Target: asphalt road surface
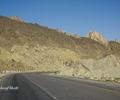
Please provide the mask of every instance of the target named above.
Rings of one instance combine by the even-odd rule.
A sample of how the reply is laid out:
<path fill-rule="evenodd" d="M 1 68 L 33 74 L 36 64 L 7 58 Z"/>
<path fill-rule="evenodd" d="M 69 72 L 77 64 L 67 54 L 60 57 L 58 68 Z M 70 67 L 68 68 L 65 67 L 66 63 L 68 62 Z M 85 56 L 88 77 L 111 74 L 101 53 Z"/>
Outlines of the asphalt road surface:
<path fill-rule="evenodd" d="M 0 100 L 120 100 L 120 91 L 112 90 L 106 88 L 98 87 L 96 86 L 98 85 L 93 85 L 79 81 L 72 80 L 59 78 L 47 75 L 48 74 L 42 73 L 20 73 L 22 74 L 17 74 L 7 75 L 1 82 L 2 85 L 0 89 Z M 5 88 L 8 87 L 10 88 Z"/>

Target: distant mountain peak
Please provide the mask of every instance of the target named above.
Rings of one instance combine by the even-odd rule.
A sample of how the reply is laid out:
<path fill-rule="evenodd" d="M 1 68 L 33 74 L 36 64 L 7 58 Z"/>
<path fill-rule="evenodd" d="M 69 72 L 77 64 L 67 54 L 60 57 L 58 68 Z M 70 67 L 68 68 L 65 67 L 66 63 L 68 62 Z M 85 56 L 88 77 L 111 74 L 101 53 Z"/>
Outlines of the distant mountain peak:
<path fill-rule="evenodd" d="M 109 41 L 101 34 L 97 32 L 89 32 L 88 35 L 89 38 L 94 40 L 105 45 L 106 47 L 108 45 Z"/>
<path fill-rule="evenodd" d="M 23 22 L 23 21 L 20 17 L 16 16 L 10 16 L 9 18 L 16 21 Z"/>

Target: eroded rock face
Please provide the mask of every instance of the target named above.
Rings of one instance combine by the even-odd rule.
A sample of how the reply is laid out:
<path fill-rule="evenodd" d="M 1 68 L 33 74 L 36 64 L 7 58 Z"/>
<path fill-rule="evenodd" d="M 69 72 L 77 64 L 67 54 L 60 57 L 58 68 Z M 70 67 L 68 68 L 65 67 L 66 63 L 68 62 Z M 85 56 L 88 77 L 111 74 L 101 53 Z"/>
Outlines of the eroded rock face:
<path fill-rule="evenodd" d="M 100 33 L 96 32 L 90 32 L 88 35 L 88 37 L 98 42 L 104 44 L 102 45 L 108 46 L 108 42 L 109 43 L 107 39 L 103 37 Z"/>
<path fill-rule="evenodd" d="M 77 54 L 77 53 L 68 49 L 47 47 L 38 45 L 32 48 L 26 45 L 27 46 L 14 46 L 11 51 L 12 54 L 11 59 L 13 59 L 17 62 L 20 62 L 26 65 L 26 66 L 30 66 L 33 68 L 34 66 L 34 69 L 46 71 L 59 71 L 60 73 L 58 74 L 63 75 L 64 75 L 80 77 L 87 77 L 93 79 L 101 80 L 102 79 L 106 80 L 108 79 L 113 80 L 111 79 L 119 78 L 120 76 L 119 70 L 120 68 L 120 58 L 115 56 L 116 55 L 109 55 L 103 58 L 97 60 L 93 59 L 81 59 Z"/>
<path fill-rule="evenodd" d="M 23 21 L 20 17 L 14 16 L 10 16 L 9 18 L 13 20 L 20 21 L 18 22 L 23 22 Z"/>
<path fill-rule="evenodd" d="M 66 75 L 71 76 L 82 77 L 80 76 L 86 77 L 91 79 L 102 80 L 110 80 L 114 81 L 116 79 L 120 77 L 119 68 L 120 70 L 120 59 L 117 57 L 113 55 L 110 55 L 106 57 L 98 60 L 90 59 L 81 59 L 77 60 L 77 59 L 73 61 L 72 66 L 68 67 L 70 66 L 64 66 L 60 72 L 61 75 Z M 66 61 L 70 63 L 72 62 L 70 61 Z"/>

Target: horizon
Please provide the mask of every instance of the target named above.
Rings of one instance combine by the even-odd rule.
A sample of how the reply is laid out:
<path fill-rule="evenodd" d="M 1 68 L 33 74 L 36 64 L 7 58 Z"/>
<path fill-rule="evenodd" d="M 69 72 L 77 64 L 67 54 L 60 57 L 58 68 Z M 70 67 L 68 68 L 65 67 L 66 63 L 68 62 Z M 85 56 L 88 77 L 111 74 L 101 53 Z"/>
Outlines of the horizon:
<path fill-rule="evenodd" d="M 26 22 L 34 23 L 38 23 L 39 25 L 48 26 L 49 28 L 58 29 L 62 29 L 66 32 L 68 32 L 78 34 L 81 36 L 85 36 L 88 32 L 95 31 L 103 34 L 103 36 L 110 40 L 114 40 L 116 39 L 120 40 L 120 27 L 119 29 L 120 23 L 120 1 L 118 0 L 100 0 L 102 1 L 94 0 L 78 0 L 74 1 L 70 0 L 50 0 L 52 1 L 46 0 L 35 0 L 37 1 L 29 0 L 20 0 L 22 1 L 17 0 L 13 0 L 13 2 L 5 0 L 1 0 L 0 7 L 0 12 L 1 16 L 17 16 L 21 18 Z"/>

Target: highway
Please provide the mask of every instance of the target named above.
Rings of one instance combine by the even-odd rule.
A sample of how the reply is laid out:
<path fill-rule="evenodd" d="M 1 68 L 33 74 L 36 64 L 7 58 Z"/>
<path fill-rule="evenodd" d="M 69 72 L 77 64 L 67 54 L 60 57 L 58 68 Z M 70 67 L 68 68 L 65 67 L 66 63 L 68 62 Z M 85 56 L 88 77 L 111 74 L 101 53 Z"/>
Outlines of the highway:
<path fill-rule="evenodd" d="M 0 100 L 120 100 L 120 91 L 107 89 L 107 86 L 106 88 L 100 87 L 94 84 L 95 85 L 90 84 L 86 82 L 82 82 L 78 80 L 72 80 L 56 77 L 42 73 L 19 73 L 17 74 L 13 74 L 5 76 L 2 80 L 1 83 L 2 84 L 0 90 Z M 5 87 L 9 87 L 8 89 Z"/>

